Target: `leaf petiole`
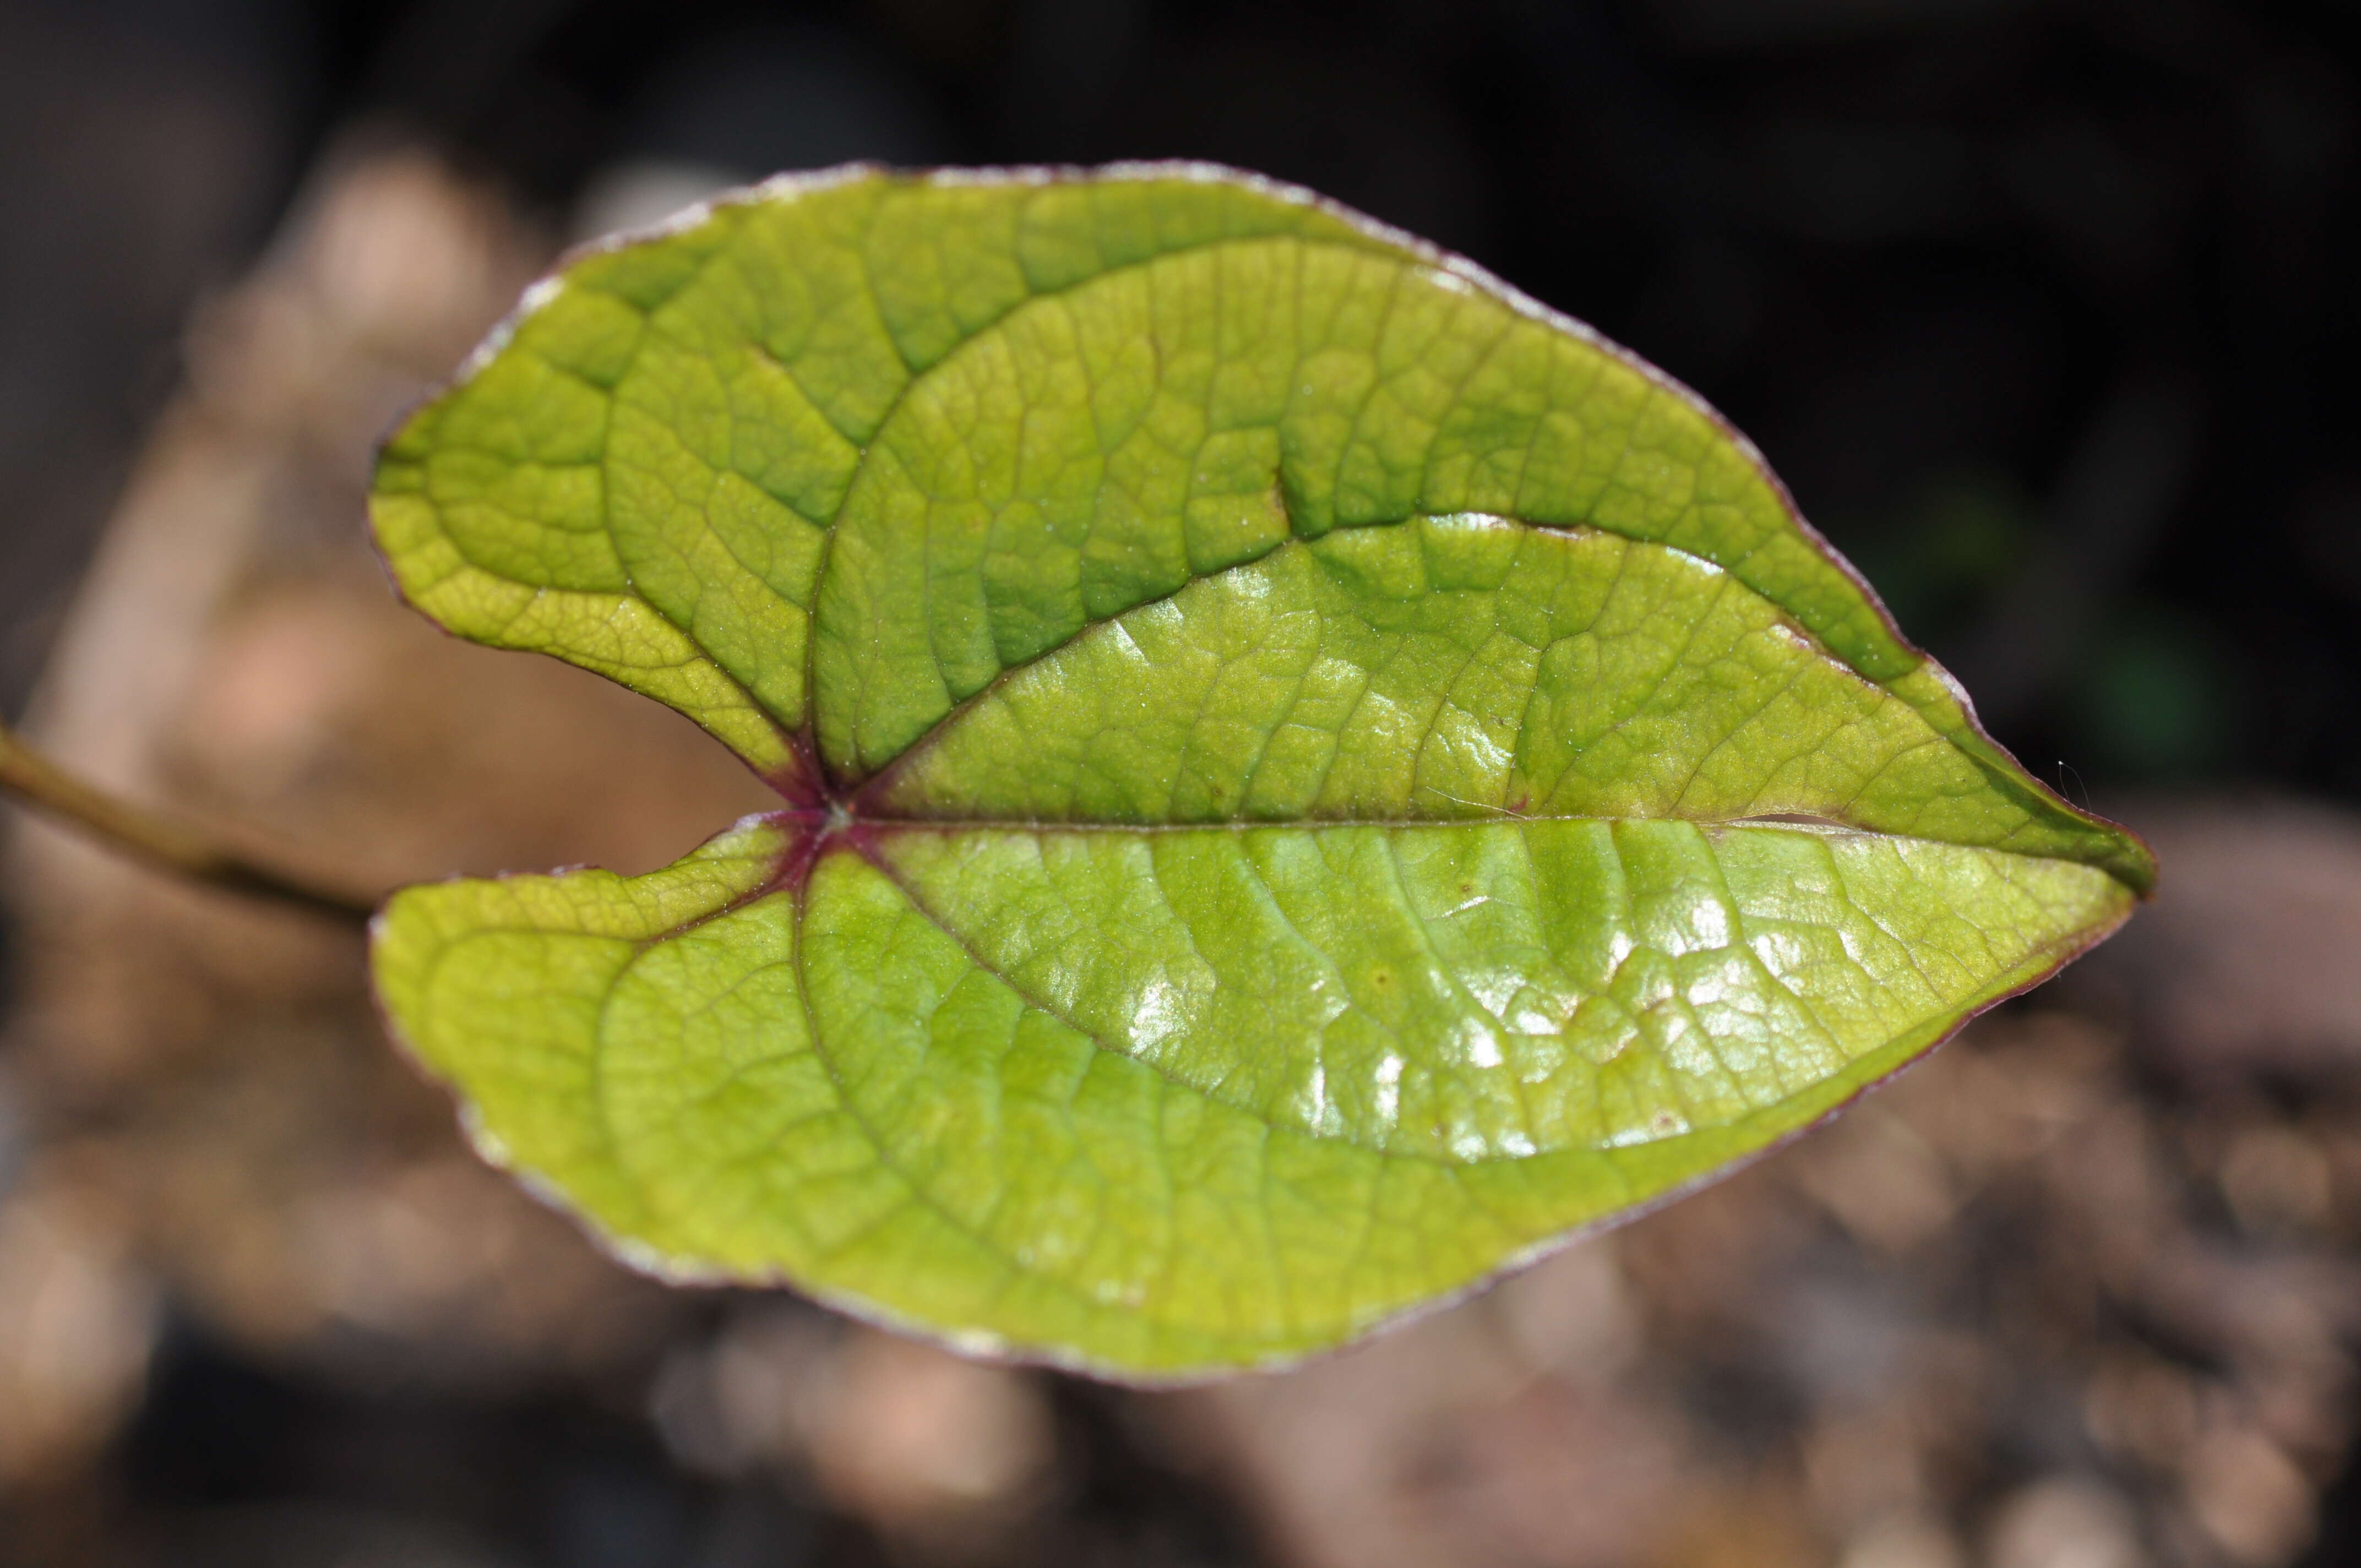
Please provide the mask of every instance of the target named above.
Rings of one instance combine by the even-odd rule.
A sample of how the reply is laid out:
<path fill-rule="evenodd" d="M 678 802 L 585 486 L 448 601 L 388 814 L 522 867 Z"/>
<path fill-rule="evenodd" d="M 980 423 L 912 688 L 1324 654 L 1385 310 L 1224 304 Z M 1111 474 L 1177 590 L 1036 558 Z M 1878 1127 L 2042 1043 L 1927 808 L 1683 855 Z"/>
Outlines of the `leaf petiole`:
<path fill-rule="evenodd" d="M 74 828 L 118 852 L 214 888 L 290 905 L 349 925 L 364 925 L 374 912 L 375 901 L 317 884 L 259 864 L 189 825 L 149 813 L 78 779 L 27 743 L 5 725 L 0 725 L 0 791 Z"/>

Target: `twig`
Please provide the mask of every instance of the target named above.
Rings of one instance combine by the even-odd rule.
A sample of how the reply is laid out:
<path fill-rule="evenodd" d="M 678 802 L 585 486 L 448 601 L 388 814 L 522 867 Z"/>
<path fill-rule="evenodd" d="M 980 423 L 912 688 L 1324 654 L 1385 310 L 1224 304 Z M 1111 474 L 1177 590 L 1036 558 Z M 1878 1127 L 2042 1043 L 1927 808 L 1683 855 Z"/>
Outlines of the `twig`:
<path fill-rule="evenodd" d="M 294 906 L 348 924 L 364 924 L 372 915 L 372 905 L 346 893 L 323 888 L 254 862 L 192 827 L 153 815 L 83 783 L 30 747 L 5 726 L 0 724 L 0 791 L 75 827 L 115 850 L 208 886 Z"/>

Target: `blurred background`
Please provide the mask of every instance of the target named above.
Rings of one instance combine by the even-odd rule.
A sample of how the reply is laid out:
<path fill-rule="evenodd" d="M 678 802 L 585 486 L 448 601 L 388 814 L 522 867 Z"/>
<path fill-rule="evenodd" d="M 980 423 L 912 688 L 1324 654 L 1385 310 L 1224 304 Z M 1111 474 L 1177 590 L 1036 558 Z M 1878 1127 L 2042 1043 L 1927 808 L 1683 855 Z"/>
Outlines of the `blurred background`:
<path fill-rule="evenodd" d="M 660 215 L 727 182 L 860 157 L 908 164 L 1206 157 L 1294 179 L 1458 250 L 1660 363 L 1731 415 L 2036 774 L 2151 834 L 2166 889 L 2122 938 L 1814 1136 L 1705 1194 L 1571 1251 L 1464 1307 L 1288 1376 L 1156 1396 L 957 1361 L 769 1292 L 668 1291 L 628 1276 L 459 1147 L 447 1106 L 384 1047 L 348 935 L 160 882 L 10 814 L 0 989 L 0 1564 L 381 1565 L 1152 1564 L 2126 1568 L 2361 1562 L 2353 1378 L 2361 1306 L 2361 455 L 2354 437 L 2361 85 L 2349 8 L 2205 0 L 5 0 L 0 21 L 0 704 L 80 771 L 350 884 L 588 861 L 646 870 L 762 800 L 741 771 L 681 720 L 572 669 L 450 643 L 395 606 L 361 536 L 370 444 L 568 241 Z"/>

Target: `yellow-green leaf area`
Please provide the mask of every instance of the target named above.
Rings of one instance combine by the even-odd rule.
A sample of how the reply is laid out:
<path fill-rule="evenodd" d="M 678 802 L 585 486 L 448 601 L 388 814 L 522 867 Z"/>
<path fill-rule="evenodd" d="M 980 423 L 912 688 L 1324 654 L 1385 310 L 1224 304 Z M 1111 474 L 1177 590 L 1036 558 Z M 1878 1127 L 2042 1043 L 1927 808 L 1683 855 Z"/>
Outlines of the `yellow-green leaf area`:
<path fill-rule="evenodd" d="M 1810 1123 L 2110 932 L 2154 881 L 2136 838 L 2059 800 L 1977 729 L 1960 694 L 1798 516 L 1755 452 L 1686 389 L 1466 264 L 1284 186 L 1191 165 L 906 176 L 861 168 L 775 181 L 568 263 L 384 449 L 371 506 L 379 543 L 411 601 L 458 634 L 591 667 L 690 715 L 779 787 L 782 802 L 664 872 L 453 882 L 398 894 L 378 923 L 373 968 L 394 1031 L 460 1095 L 482 1147 L 571 1206 L 631 1260 L 686 1277 L 774 1280 L 963 1346 L 1152 1379 L 1274 1364 L 1334 1345 L 1716 1172 Z"/>

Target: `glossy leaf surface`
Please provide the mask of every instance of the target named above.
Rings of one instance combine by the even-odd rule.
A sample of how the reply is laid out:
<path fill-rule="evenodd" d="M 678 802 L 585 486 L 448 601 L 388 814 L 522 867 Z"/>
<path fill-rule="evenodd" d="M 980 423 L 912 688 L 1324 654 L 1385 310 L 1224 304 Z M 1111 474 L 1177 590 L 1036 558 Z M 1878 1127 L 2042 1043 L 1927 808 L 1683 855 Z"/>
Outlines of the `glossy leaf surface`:
<path fill-rule="evenodd" d="M 778 784 L 784 802 L 665 872 L 450 883 L 399 894 L 377 927 L 375 977 L 396 1031 L 464 1096 L 485 1149 L 554 1190 L 633 1259 L 684 1276 L 772 1278 L 960 1343 L 1151 1378 L 1270 1363 L 1329 1346 L 1716 1170 L 1803 1126 L 2114 928 L 2154 877 L 2137 839 L 2058 801 L 1977 729 L 1949 679 L 1901 639 L 1741 441 L 1684 389 L 1466 265 L 1284 187 L 1191 167 L 1057 177 L 836 175 L 775 183 L 565 268 L 385 449 L 372 507 L 380 544 L 411 600 L 461 636 L 567 658 L 683 709 Z"/>

